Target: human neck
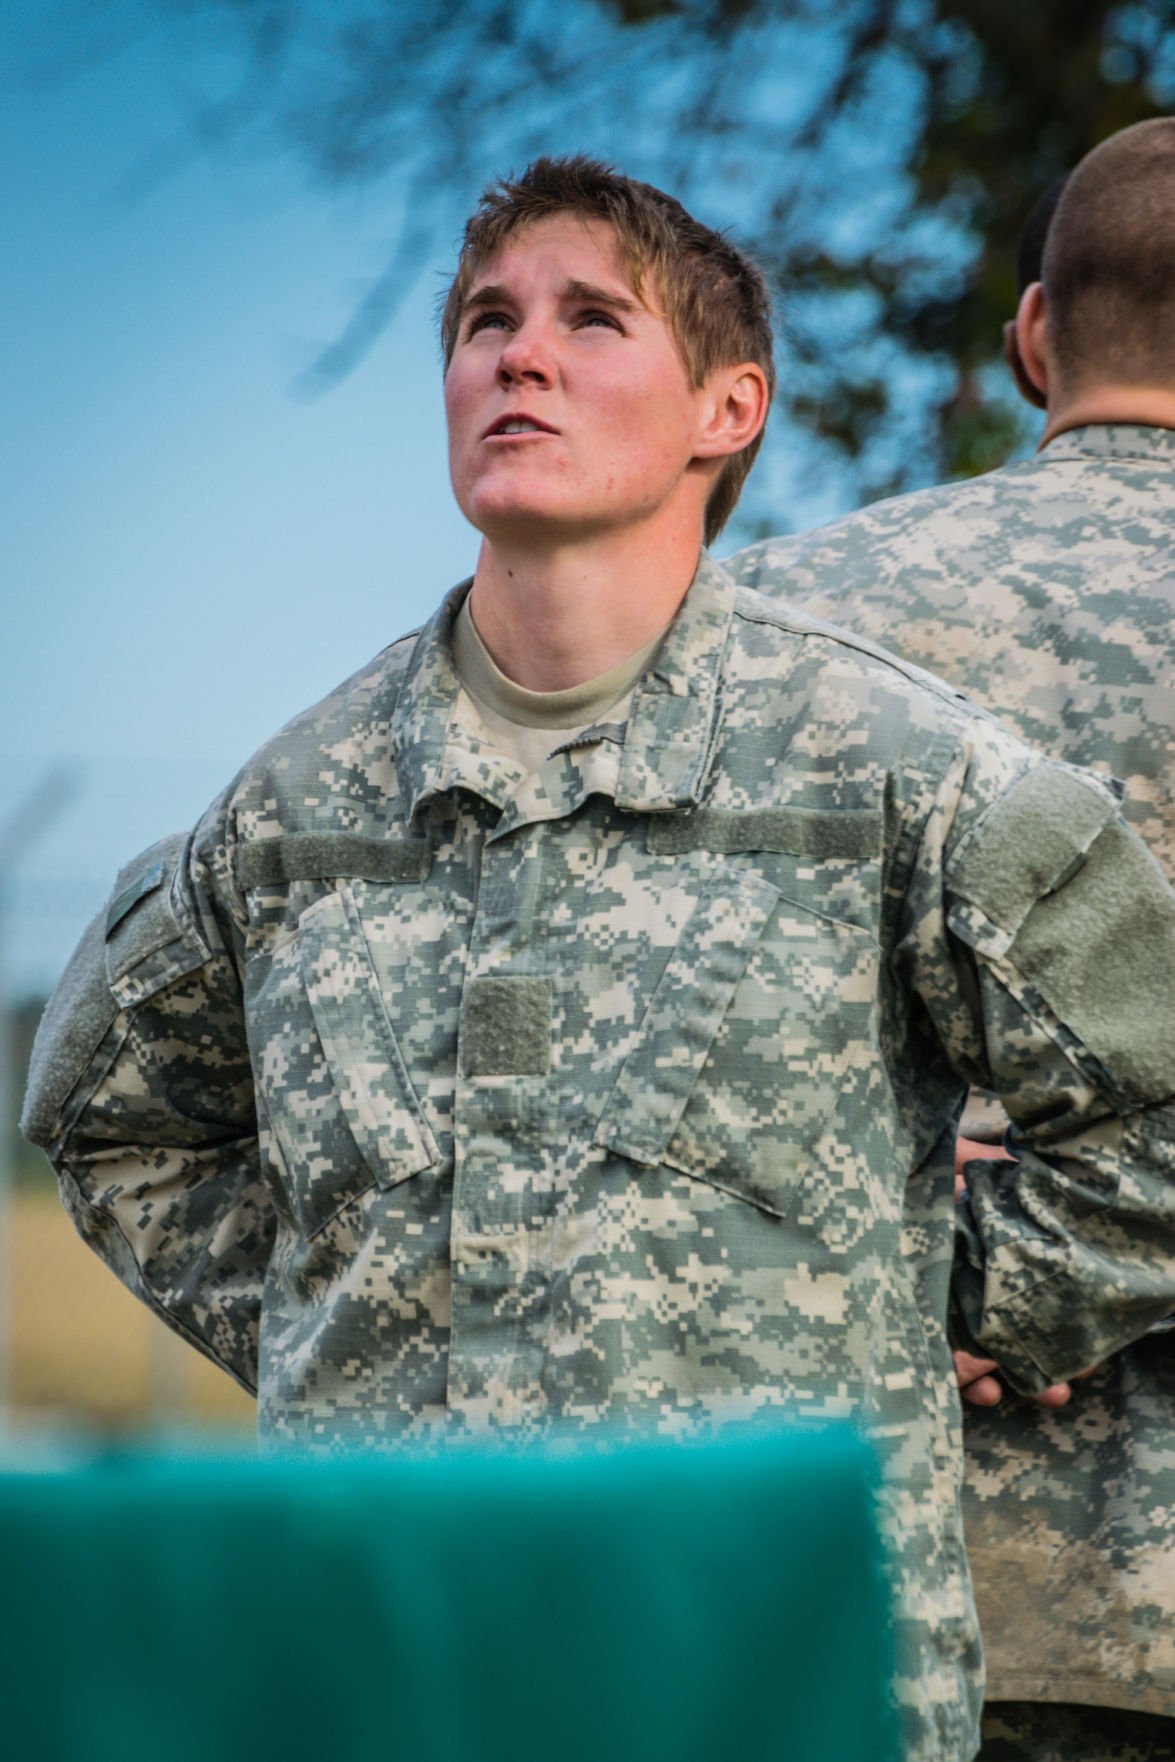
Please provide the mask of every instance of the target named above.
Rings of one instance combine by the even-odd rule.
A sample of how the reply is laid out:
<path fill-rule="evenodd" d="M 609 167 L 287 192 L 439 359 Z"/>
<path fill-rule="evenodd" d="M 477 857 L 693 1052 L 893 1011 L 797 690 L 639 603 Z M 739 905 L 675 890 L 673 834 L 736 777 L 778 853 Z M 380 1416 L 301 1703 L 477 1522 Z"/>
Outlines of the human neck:
<path fill-rule="evenodd" d="M 1123 424 L 1175 428 L 1175 390 L 1160 386 L 1105 382 L 1082 387 L 1068 396 L 1050 398 L 1045 430 L 1040 441 L 1038 450 L 1062 433 L 1080 427 L 1091 425 Z"/>
<path fill-rule="evenodd" d="M 499 669 L 513 682 L 532 691 L 562 691 L 603 675 L 653 639 L 673 619 L 696 571 L 702 538 L 695 524 L 687 522 L 667 534 L 663 526 L 653 536 L 628 531 L 582 543 L 538 547 L 484 539 L 469 602 L 477 631 Z"/>

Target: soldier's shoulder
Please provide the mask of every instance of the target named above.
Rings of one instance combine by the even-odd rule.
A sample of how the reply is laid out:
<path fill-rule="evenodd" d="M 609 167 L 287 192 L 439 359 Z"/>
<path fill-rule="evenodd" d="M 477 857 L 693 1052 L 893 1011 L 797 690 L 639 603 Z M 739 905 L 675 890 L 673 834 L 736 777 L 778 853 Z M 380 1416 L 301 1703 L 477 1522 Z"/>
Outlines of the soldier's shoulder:
<path fill-rule="evenodd" d="M 845 567 L 861 559 L 875 571 L 879 544 L 894 547 L 916 545 L 932 535 L 959 534 L 997 518 L 1004 521 L 1020 499 L 1039 501 L 1044 463 L 1036 458 L 1010 464 L 976 477 L 919 490 L 880 500 L 809 531 L 765 539 L 726 558 L 722 565 L 737 583 L 768 586 L 799 565 Z"/>
<path fill-rule="evenodd" d="M 882 645 L 857 632 L 813 614 L 799 606 L 750 586 L 735 585 L 735 618 L 739 648 L 755 656 L 775 648 L 797 661 L 802 653 L 809 671 L 818 675 L 857 676 L 899 696 L 925 698 L 941 705 L 945 716 L 962 721 L 975 717 L 989 723 L 994 719 L 948 681 L 909 662 Z"/>
<path fill-rule="evenodd" d="M 419 633 L 419 628 L 394 641 L 315 703 L 294 716 L 254 753 L 236 777 L 233 793 L 238 802 L 265 794 L 279 797 L 311 788 L 328 794 L 334 784 L 343 782 L 347 773 L 367 769 L 388 750 L 390 722 Z"/>
<path fill-rule="evenodd" d="M 293 717 L 260 748 L 250 764 L 266 764 L 308 745 L 318 750 L 325 740 L 364 734 L 372 720 L 383 720 L 393 709 L 419 633 L 419 628 L 394 641 L 315 703 Z"/>
<path fill-rule="evenodd" d="M 789 768 L 826 783 L 832 775 L 871 788 L 880 782 L 915 812 L 928 805 L 949 773 L 956 772 L 967 795 L 967 809 L 959 821 L 969 823 L 1019 777 L 1034 772 L 1047 762 L 995 717 L 948 682 L 916 666 L 864 636 L 754 589 L 735 587 L 732 637 L 727 648 L 722 691 L 725 737 L 731 751 L 742 741 L 770 769 L 776 755 L 764 731 L 775 727 L 785 732 Z"/>

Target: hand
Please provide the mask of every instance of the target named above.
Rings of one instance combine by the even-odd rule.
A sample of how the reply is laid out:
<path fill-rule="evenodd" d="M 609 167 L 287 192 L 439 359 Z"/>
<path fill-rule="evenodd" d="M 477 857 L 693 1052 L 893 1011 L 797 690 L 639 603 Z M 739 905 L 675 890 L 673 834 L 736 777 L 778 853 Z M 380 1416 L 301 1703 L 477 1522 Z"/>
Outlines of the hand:
<path fill-rule="evenodd" d="M 963 1400 L 978 1407 L 991 1407 L 1000 1403 L 1006 1388 L 998 1374 L 997 1361 L 976 1357 L 962 1350 L 953 1353 L 957 1384 Z M 960 1136 L 956 1138 L 955 1161 L 955 1195 L 958 1200 L 967 1189 L 962 1168 L 970 1160 L 1016 1160 L 1001 1146 Z M 1054 1384 L 1030 1397 L 1039 1406 L 1050 1409 L 1063 1407 L 1071 1398 L 1071 1383 L 1063 1382 Z M 1096 1365 L 1078 1374 L 1073 1380 L 1083 1380 L 1093 1375 Z"/>
<path fill-rule="evenodd" d="M 1005 1392 L 1005 1386 L 1000 1379 L 996 1361 L 976 1357 L 964 1351 L 957 1351 L 953 1354 L 957 1383 L 963 1400 L 978 1407 L 991 1407 L 997 1405 Z M 1054 1384 L 1030 1397 L 1036 1404 L 1049 1409 L 1060 1408 L 1068 1402 L 1071 1396 L 1071 1382 Z M 1098 1366 L 1093 1366 L 1077 1374 L 1072 1381 L 1084 1380 L 1093 1375 Z"/>
<path fill-rule="evenodd" d="M 1005 1386 L 998 1376 L 998 1364 L 993 1360 L 975 1357 L 965 1351 L 957 1351 L 953 1354 L 957 1383 L 963 1400 L 978 1407 L 992 1407 L 999 1403 L 1005 1392 Z M 1069 1383 L 1058 1383 L 1032 1397 L 1039 1405 L 1049 1409 L 1064 1406 L 1070 1398 L 1071 1391 Z"/>
<path fill-rule="evenodd" d="M 967 1190 L 963 1173 L 964 1165 L 971 1160 L 1016 1160 L 1009 1152 L 1000 1145 L 988 1142 L 972 1140 L 960 1135 L 956 1138 L 955 1155 L 955 1195 L 957 1200 Z"/>

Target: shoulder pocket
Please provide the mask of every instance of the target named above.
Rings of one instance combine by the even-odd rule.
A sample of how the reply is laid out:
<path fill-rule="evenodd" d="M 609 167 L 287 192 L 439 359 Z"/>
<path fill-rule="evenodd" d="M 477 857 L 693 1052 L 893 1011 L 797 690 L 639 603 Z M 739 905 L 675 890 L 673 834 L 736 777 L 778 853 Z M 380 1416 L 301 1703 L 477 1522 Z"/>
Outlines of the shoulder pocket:
<path fill-rule="evenodd" d="M 135 1007 L 173 981 L 203 966 L 211 956 L 205 940 L 172 884 L 188 838 L 180 833 L 158 842 L 122 868 L 107 908 L 92 920 L 57 987 L 40 1024 L 32 1056 L 22 1128 L 35 1142 L 46 1144 L 68 1126 L 70 1110 L 66 1104 L 101 1047 L 120 1010 Z"/>
<path fill-rule="evenodd" d="M 174 881 L 187 841 L 187 834 L 176 834 L 153 845 L 120 872 L 106 916 L 106 971 L 111 993 L 120 1007 L 127 1008 L 142 1002 L 167 985 L 206 964 L 212 952 Z"/>
<path fill-rule="evenodd" d="M 345 1205 L 376 1184 L 388 1188 L 436 1164 L 439 1151 L 411 1081 L 385 1007 L 354 898 L 346 887 L 318 901 L 301 916 L 298 935 L 275 952 L 267 976 L 250 1002 L 250 1038 L 267 1114 L 285 1162 L 285 1184 L 292 1212 L 304 1237 L 312 1237 Z"/>
<path fill-rule="evenodd" d="M 872 1040 L 877 976 L 876 946 L 867 932 L 791 901 L 759 875 L 723 876 L 706 887 L 658 984 L 597 1126 L 595 1141 L 640 1164 L 668 1164 L 779 1216 L 786 1214 L 855 1056 L 867 1051 Z"/>

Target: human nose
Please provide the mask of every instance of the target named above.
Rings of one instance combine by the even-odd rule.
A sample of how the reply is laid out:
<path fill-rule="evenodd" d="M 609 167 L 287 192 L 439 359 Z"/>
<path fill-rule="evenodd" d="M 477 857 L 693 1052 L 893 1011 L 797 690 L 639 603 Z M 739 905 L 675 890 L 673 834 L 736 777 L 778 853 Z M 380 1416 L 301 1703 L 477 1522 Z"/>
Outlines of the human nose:
<path fill-rule="evenodd" d="M 548 385 L 553 377 L 553 368 L 550 340 L 537 323 L 529 322 L 519 325 L 505 340 L 499 356 L 497 375 L 499 384 L 504 387 L 517 383 Z"/>

